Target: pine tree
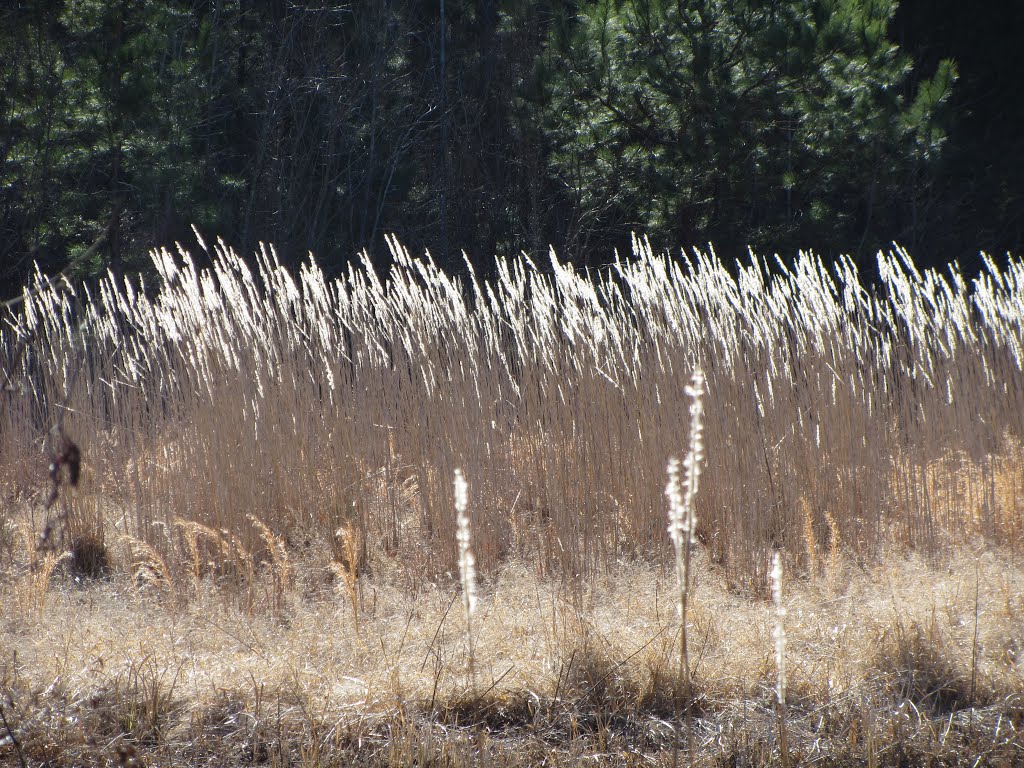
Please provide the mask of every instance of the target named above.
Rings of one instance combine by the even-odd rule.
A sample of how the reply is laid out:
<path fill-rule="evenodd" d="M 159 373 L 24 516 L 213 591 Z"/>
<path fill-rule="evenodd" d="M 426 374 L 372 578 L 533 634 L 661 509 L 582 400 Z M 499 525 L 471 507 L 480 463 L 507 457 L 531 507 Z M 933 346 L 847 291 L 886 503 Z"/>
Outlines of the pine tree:
<path fill-rule="evenodd" d="M 933 77 L 915 83 L 912 63 L 885 35 L 896 4 L 892 1 L 800 0 L 760 3 L 737 0 L 702 0 L 685 4 L 652 0 L 600 0 L 581 5 L 580 14 L 549 37 L 551 75 L 533 113 L 551 141 L 550 164 L 571 194 L 574 211 L 572 240 L 582 245 L 623 241 L 631 228 L 651 234 L 668 246 L 709 241 L 738 249 L 750 244 L 763 251 L 826 245 L 853 252 L 895 236 L 907 219 L 916 189 L 910 181 L 926 173 L 945 139 L 937 116 L 956 76 L 954 65 L 945 61 Z"/>

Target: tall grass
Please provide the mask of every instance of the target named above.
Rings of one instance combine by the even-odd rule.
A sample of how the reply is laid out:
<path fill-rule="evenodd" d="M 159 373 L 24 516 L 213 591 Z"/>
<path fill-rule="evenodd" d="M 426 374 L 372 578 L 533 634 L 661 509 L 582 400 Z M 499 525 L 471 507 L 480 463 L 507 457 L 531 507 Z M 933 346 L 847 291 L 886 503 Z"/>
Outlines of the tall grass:
<path fill-rule="evenodd" d="M 381 276 L 366 257 L 332 281 L 311 261 L 292 275 L 269 248 L 257 253 L 254 268 L 221 243 L 201 270 L 187 253 L 153 252 L 156 285 L 109 275 L 94 291 L 43 286 L 4 318 L 0 351 L 14 389 L 0 394 L 0 459 L 10 469 L 33 464 L 58 410 L 83 452 L 85 493 L 63 500 L 74 514 L 146 543 L 162 554 L 176 579 L 192 570 L 180 523 L 196 522 L 270 561 L 267 540 L 352 530 L 369 568 L 381 554 L 401 554 L 412 573 L 454 573 L 457 552 L 450 479 L 458 466 L 474 481 L 474 555 L 483 574 L 512 555 L 524 555 L 542 571 L 582 577 L 602 571 L 624 556 L 668 553 L 661 488 L 667 457 L 684 449 L 690 413 L 682 390 L 692 369 L 704 370 L 709 395 L 704 416 L 707 451 L 696 536 L 734 584 L 766 589 L 772 552 L 827 552 L 838 537 L 853 556 L 870 557 L 892 541 L 931 552 L 968 533 L 1018 546 L 1024 521 L 1022 486 L 1024 262 L 987 260 L 979 277 L 919 270 L 903 250 L 878 255 L 880 285 L 869 290 L 848 258 L 830 265 L 805 252 L 789 267 L 757 257 L 727 267 L 711 251 L 660 257 L 644 241 L 606 270 L 583 274 L 554 258 L 540 266 L 524 256 L 497 262 L 494 279 L 445 274 L 429 257 L 417 260 L 392 240 L 393 267 Z"/>

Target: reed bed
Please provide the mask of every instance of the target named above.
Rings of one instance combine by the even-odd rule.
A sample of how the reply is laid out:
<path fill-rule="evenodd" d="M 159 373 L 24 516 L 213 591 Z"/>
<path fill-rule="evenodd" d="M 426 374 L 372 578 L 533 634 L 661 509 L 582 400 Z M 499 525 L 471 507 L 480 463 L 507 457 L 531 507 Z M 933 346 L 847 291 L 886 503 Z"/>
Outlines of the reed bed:
<path fill-rule="evenodd" d="M 91 288 L 37 279 L 0 327 L 0 607 L 0 714 L 0 755 L 51 763 L 349 765 L 676 764 L 714 764 L 955 764 L 1012 764 L 1021 757 L 1021 548 L 1024 517 L 1023 261 L 987 261 L 980 276 L 919 271 L 903 249 L 879 255 L 879 283 L 867 286 L 849 259 L 830 265 L 805 252 L 790 265 L 757 257 L 726 266 L 711 251 L 659 256 L 638 239 L 631 257 L 590 273 L 522 257 L 497 262 L 492 279 L 446 273 L 391 241 L 392 266 L 381 276 L 367 257 L 329 281 L 312 260 L 292 275 L 267 247 L 250 264 L 221 242 L 197 263 L 187 252 L 156 251 L 149 282 L 110 275 Z"/>
<path fill-rule="evenodd" d="M 0 417 L 0 441 L 8 478 L 22 478 L 57 419 L 87 455 L 88 478 L 102 500 L 73 514 L 85 527 L 111 527 L 160 551 L 175 574 L 182 570 L 182 520 L 221 532 L 243 552 L 259 549 L 268 532 L 284 537 L 297 530 L 328 538 L 342 527 L 358 533 L 362 558 L 400 551 L 417 574 L 453 573 L 457 554 L 450 479 L 456 466 L 473 482 L 476 561 L 485 574 L 513 555 L 528 555 L 543 571 L 585 577 L 606 570 L 624 556 L 664 557 L 668 551 L 662 490 L 667 457 L 684 451 L 689 419 L 683 388 L 695 368 L 707 376 L 705 485 L 697 504 L 698 538 L 736 584 L 766 592 L 772 552 L 784 550 L 797 568 L 810 569 L 832 542 L 863 559 L 892 542 L 934 553 L 952 540 L 975 535 L 1016 547 L 1024 526 L 1024 466 L 1020 463 L 1024 263 L 1013 259 L 968 281 L 958 270 L 919 272 L 903 249 L 879 255 L 880 285 L 868 289 L 849 259 L 830 265 L 805 252 L 790 267 L 753 256 L 728 268 L 711 252 L 658 257 L 644 241 L 606 270 L 582 273 L 556 259 L 539 267 L 524 256 L 498 262 L 493 280 L 449 275 L 391 241 L 393 267 L 382 278 L 366 256 L 338 280 L 327 280 L 312 260 L 295 276 L 280 266 L 271 248 L 258 253 L 253 267 L 221 243 L 201 270 L 188 253 L 153 252 L 156 285 L 110 275 L 93 289 L 37 285 L 16 314 L 8 312 L 0 340 L 10 385 Z"/>

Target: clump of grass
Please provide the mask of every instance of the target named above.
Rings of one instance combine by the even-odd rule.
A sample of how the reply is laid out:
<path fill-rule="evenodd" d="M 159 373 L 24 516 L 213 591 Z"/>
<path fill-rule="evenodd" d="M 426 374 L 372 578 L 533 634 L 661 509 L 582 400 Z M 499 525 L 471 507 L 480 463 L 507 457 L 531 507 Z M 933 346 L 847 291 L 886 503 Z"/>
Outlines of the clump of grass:
<path fill-rule="evenodd" d="M 950 639 L 943 637 L 934 617 L 923 622 L 896 615 L 879 635 L 872 664 L 878 671 L 887 690 L 897 699 L 909 701 L 921 711 L 943 716 L 982 703 L 988 698 L 972 679 L 972 664 L 965 668 L 950 655 Z"/>
<path fill-rule="evenodd" d="M 242 542 L 240 536 L 225 529 L 217 530 L 194 520 L 175 518 L 174 524 L 181 532 L 191 567 L 191 577 L 194 583 L 198 583 L 205 575 L 210 574 L 223 581 L 243 585 L 251 585 L 254 578 L 253 558 L 251 552 Z"/>
<path fill-rule="evenodd" d="M 61 552 L 50 549 L 41 552 L 39 556 L 32 556 L 27 572 L 16 581 L 14 587 L 14 604 L 18 606 L 19 613 L 31 621 L 40 622 L 44 618 L 49 590 L 55 574 L 61 565 L 72 560 L 73 554 L 69 549 Z"/>
<path fill-rule="evenodd" d="M 292 582 L 292 573 L 287 548 L 283 539 L 273 533 L 268 526 L 256 517 L 250 514 L 246 516 L 256 529 L 267 548 L 270 555 L 273 584 L 271 601 L 274 611 L 279 614 L 282 612 L 286 593 Z"/>
<path fill-rule="evenodd" d="M 199 541 L 201 536 L 215 535 L 216 533 L 192 521 L 176 518 L 174 522 L 175 529 L 179 529 L 187 555 L 189 567 L 188 571 L 193 589 L 198 585 L 203 573 L 204 565 L 201 558 Z"/>
<path fill-rule="evenodd" d="M 95 529 L 86 529 L 75 534 L 72 538 L 70 544 L 71 559 L 70 568 L 72 575 L 76 578 L 84 580 L 95 580 L 109 575 L 111 571 L 111 558 L 102 532 Z"/>
<path fill-rule="evenodd" d="M 146 542 L 124 534 L 121 539 L 128 551 L 128 571 L 132 578 L 133 584 L 140 589 L 153 588 L 160 592 L 173 593 L 176 585 L 171 572 L 165 559 L 156 548 Z"/>

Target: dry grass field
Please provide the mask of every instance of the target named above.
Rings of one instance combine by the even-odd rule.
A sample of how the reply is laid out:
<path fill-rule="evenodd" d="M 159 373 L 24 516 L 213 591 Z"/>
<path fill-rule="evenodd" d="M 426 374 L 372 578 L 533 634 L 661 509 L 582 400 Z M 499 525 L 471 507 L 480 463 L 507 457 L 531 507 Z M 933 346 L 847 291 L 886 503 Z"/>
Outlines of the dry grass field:
<path fill-rule="evenodd" d="M 829 265 L 805 253 L 790 268 L 758 258 L 726 266 L 711 252 L 664 258 L 638 240 L 633 256 L 592 274 L 521 258 L 500 262 L 493 279 L 449 275 L 392 243 L 393 268 L 380 276 L 367 261 L 328 281 L 312 262 L 292 275 L 266 249 L 253 270 L 221 243 L 196 262 L 188 254 L 154 253 L 155 285 L 111 277 L 92 291 L 39 279 L 3 317 L 0 355 L 0 765 L 419 766 L 434 765 L 1011 766 L 1024 764 L 1024 262 L 988 260 L 981 276 L 918 271 L 903 251 L 879 255 L 880 284 L 867 288 L 850 261 Z"/>

